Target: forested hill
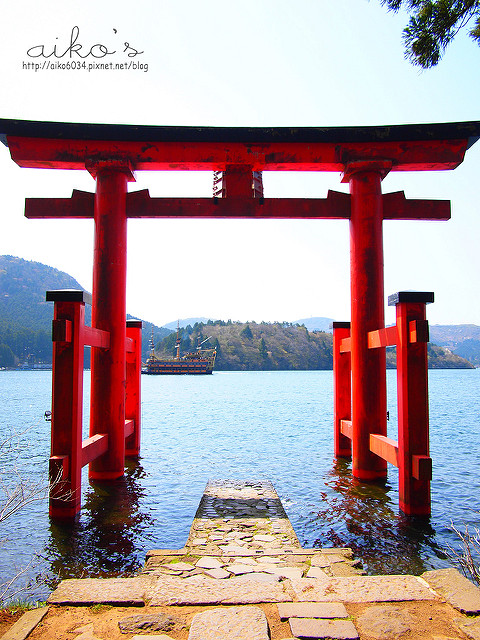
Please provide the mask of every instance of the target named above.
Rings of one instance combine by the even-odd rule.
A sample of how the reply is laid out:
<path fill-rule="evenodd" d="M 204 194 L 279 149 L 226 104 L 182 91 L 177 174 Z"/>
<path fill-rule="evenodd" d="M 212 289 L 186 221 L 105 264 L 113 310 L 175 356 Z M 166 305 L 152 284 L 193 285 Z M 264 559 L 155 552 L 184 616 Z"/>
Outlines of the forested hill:
<path fill-rule="evenodd" d="M 285 370 L 332 369 L 333 363 L 332 336 L 322 332 L 309 332 L 304 326 L 292 325 L 288 323 L 250 323 L 211 321 L 206 324 L 196 323 L 194 327 L 188 326 L 181 330 L 182 339 L 181 348 L 182 353 L 195 349 L 199 341 L 210 338 L 204 345 L 216 347 L 217 353 L 215 368 L 219 370 Z M 171 356 L 175 347 L 176 334 L 171 334 L 158 345 L 158 353 L 162 356 Z"/>
<path fill-rule="evenodd" d="M 475 365 L 480 367 L 480 326 L 471 324 L 464 324 L 460 325 L 430 325 L 430 337 L 433 342 L 448 348 L 454 353 L 462 357 L 467 359 Z"/>
<path fill-rule="evenodd" d="M 7 323 L 35 331 L 44 330 L 50 332 L 53 315 L 53 303 L 45 302 L 45 294 L 47 290 L 63 289 L 82 289 L 81 285 L 71 276 L 56 269 L 43 264 L 7 255 L 8 256 L 0 256 L 0 322 L 3 324 Z"/>
<path fill-rule="evenodd" d="M 206 343 L 217 347 L 216 370 L 300 370 L 332 368 L 332 335 L 323 331 L 309 330 L 301 323 L 248 323 L 216 321 L 210 320 L 182 328 L 182 352 L 195 349 L 198 337 L 202 340 L 210 336 L 210 341 Z M 43 264 L 11 256 L 0 256 L 0 367 L 14 367 L 24 363 L 31 365 L 52 362 L 51 322 L 53 317 L 53 303 L 45 301 L 45 291 L 59 289 L 82 289 L 81 285 L 70 275 Z M 143 320 L 142 347 L 142 360 L 146 361 L 152 327 L 156 344 L 167 335 L 166 341 L 159 346 L 163 355 L 173 356 L 176 337 L 169 329 L 157 327 Z M 430 366 L 437 368 L 466 368 L 471 366 L 467 361 L 452 354 L 449 350 L 429 344 Z M 91 309 L 87 304 L 86 311 L 87 323 L 90 323 Z M 329 320 L 325 318 L 315 318 L 314 328 L 319 328 L 318 322 Z M 394 361 L 389 354 L 389 366 L 394 366 Z M 88 349 L 86 363 L 88 367 Z"/>
<path fill-rule="evenodd" d="M 217 348 L 216 370 L 310 370 L 333 369 L 333 338 L 331 333 L 316 331 L 309 331 L 305 326 L 288 323 L 249 323 L 214 321 L 207 323 L 198 323 L 180 330 L 181 336 L 181 352 L 193 351 L 199 342 L 209 338 L 203 347 L 210 346 Z M 436 345 L 428 345 L 430 368 L 474 368 L 469 362 Z M 174 354 L 176 338 L 176 334 L 172 334 L 156 345 L 157 353 L 160 357 L 170 357 Z M 388 352 L 387 365 L 390 369 L 395 367 L 395 354 L 393 349 Z"/>
<path fill-rule="evenodd" d="M 45 300 L 46 291 L 60 289 L 82 289 L 82 287 L 74 278 L 67 274 L 44 264 L 7 255 L 0 257 L 0 367 L 12 367 L 24 362 L 32 365 L 40 363 L 51 363 L 52 355 L 51 329 L 53 316 L 53 303 Z M 142 339 L 142 356 L 145 361 L 147 356 L 152 325 L 154 329 L 154 338 L 160 339 L 171 332 L 166 329 L 157 327 L 145 321 Z M 86 304 L 86 322 L 90 324 L 91 314 L 91 307 Z"/>
<path fill-rule="evenodd" d="M 74 278 L 53 268 L 37 262 L 27 261 L 20 258 L 6 255 L 0 257 L 0 367 L 12 367 L 27 361 L 30 365 L 42 362 L 50 363 L 52 356 L 51 327 L 53 315 L 53 304 L 45 301 L 45 290 L 64 289 L 78 289 L 82 288 Z"/>

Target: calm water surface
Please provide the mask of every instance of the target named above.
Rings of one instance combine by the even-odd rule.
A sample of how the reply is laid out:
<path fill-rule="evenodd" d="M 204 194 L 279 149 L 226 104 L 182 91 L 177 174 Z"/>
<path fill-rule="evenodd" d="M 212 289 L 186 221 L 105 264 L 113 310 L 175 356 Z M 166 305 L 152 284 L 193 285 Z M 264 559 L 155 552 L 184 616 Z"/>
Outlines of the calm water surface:
<path fill-rule="evenodd" d="M 429 568 L 450 566 L 444 552 L 446 545 L 458 546 L 449 522 L 479 524 L 480 496 L 479 452 L 480 448 L 480 370 L 430 371 L 430 432 L 434 474 L 432 486 L 432 517 L 428 520 L 407 519 L 398 512 L 397 470 L 389 465 L 388 483 L 371 486 L 352 480 L 350 462 L 333 460 L 333 393 L 332 372 L 218 372 L 206 377 L 177 376 L 142 376 L 142 458 L 128 466 L 123 480 L 109 486 L 90 486 L 84 468 L 82 510 L 78 521 L 68 526 L 50 523 L 45 500 L 34 502 L 0 525 L 0 583 L 34 560 L 24 577 L 32 583 L 31 598 L 44 598 L 61 577 L 129 575 L 142 565 L 147 551 L 153 548 L 178 548 L 184 545 L 197 507 L 208 478 L 271 479 L 304 546 L 350 546 L 369 572 L 421 572 Z M 2 484 L 13 487 L 17 477 L 42 484 L 46 479 L 49 450 L 49 425 L 42 416 L 50 406 L 51 372 L 26 372 L 0 372 L 0 416 L 4 437 L 16 432 L 20 446 L 2 453 Z M 395 371 L 388 371 L 388 384 L 391 437 L 396 438 Z M 88 377 L 86 373 L 85 430 L 88 417 Z"/>

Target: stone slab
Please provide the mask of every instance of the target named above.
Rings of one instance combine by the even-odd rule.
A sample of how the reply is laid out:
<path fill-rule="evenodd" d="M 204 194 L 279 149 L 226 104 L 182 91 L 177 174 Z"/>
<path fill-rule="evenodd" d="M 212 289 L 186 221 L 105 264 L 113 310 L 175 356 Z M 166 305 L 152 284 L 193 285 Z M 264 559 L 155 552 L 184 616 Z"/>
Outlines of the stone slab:
<path fill-rule="evenodd" d="M 233 640 L 269 640 L 267 620 L 262 610 L 257 607 L 231 607 L 227 609 L 215 609 L 204 611 L 195 615 L 191 624 L 188 640 Z"/>
<path fill-rule="evenodd" d="M 261 560 L 262 560 L 262 563 L 271 564 L 276 564 L 282 562 L 281 558 L 268 556 L 263 556 Z"/>
<path fill-rule="evenodd" d="M 218 580 L 201 575 L 196 575 L 186 579 L 170 576 L 159 576 L 145 592 L 145 596 L 151 606 L 190 605 L 197 605 L 201 606 L 227 604 L 235 605 L 260 603 L 265 602 L 287 602 L 292 600 L 293 593 L 287 592 L 283 582 L 265 583 L 255 580 L 241 580 L 242 576 L 238 577 L 233 577 L 227 580 Z"/>
<path fill-rule="evenodd" d="M 324 562 L 327 562 L 327 566 L 339 562 L 344 562 L 349 559 L 348 554 L 328 553 L 330 554 L 325 554 L 313 556 L 311 560 L 312 566 L 326 566 L 321 564 Z"/>
<path fill-rule="evenodd" d="M 456 619 L 455 622 L 456 626 L 472 640 L 480 640 L 480 618 L 474 618 L 470 619 L 466 618 L 462 618 L 460 619 Z"/>
<path fill-rule="evenodd" d="M 2 640 L 25 640 L 33 630 L 41 621 L 48 612 L 49 606 L 38 608 L 27 611 L 22 615 L 2 637 Z"/>
<path fill-rule="evenodd" d="M 279 615 L 282 620 L 294 617 L 297 618 L 320 618 L 324 619 L 335 618 L 344 618 L 348 617 L 348 613 L 345 607 L 342 603 L 316 603 L 297 602 L 293 603 L 279 603 L 277 606 Z"/>
<path fill-rule="evenodd" d="M 376 605 L 369 608 L 357 618 L 356 623 L 358 628 L 363 635 L 377 639 L 381 639 L 394 640 L 406 635 L 414 627 L 415 621 L 413 616 L 406 610 L 400 606 L 384 605 Z"/>
<path fill-rule="evenodd" d="M 255 570 L 253 566 L 249 564 L 232 563 L 232 564 L 226 566 L 226 569 L 231 573 L 235 575 L 239 575 L 244 574 L 251 573 Z"/>
<path fill-rule="evenodd" d="M 223 566 L 225 564 L 216 558 L 209 557 L 204 555 L 195 565 L 201 569 L 221 569 Z"/>
<path fill-rule="evenodd" d="M 305 618 L 291 618 L 289 622 L 293 636 L 297 638 L 317 640 L 324 639 L 347 640 L 358 640 L 359 636 L 352 622 L 347 620 L 324 620 Z"/>
<path fill-rule="evenodd" d="M 192 564 L 183 562 L 172 562 L 174 563 L 169 563 L 163 564 L 160 566 L 170 569 L 174 571 L 181 571 L 179 572 L 187 571 L 191 571 L 196 567 Z"/>
<path fill-rule="evenodd" d="M 145 606 L 145 594 L 154 578 L 145 576 L 134 578 L 110 578 L 106 579 L 94 578 L 72 579 L 63 580 L 47 600 L 48 604 L 89 606 L 96 604 L 108 604 L 120 606 Z"/>
<path fill-rule="evenodd" d="M 275 542 L 276 540 L 275 536 L 268 534 L 257 534 L 253 536 L 253 540 L 257 542 Z"/>
<path fill-rule="evenodd" d="M 231 575 L 232 574 L 222 568 L 218 568 L 216 569 L 205 569 L 204 572 L 207 575 L 212 578 L 219 579 L 225 579 L 230 577 Z"/>
<path fill-rule="evenodd" d="M 425 572 L 422 577 L 433 589 L 455 608 L 463 613 L 470 614 L 480 614 L 480 589 L 462 575 L 456 569 L 450 568 Z"/>
<path fill-rule="evenodd" d="M 331 564 L 328 559 L 329 558 L 322 556 L 324 555 L 316 555 L 318 556 L 313 556 L 311 559 L 311 565 L 313 569 L 313 567 L 320 568 L 326 568 L 330 566 Z"/>
<path fill-rule="evenodd" d="M 237 580 L 246 581 L 257 581 L 271 583 L 279 582 L 281 580 L 280 576 L 274 574 L 262 572 L 253 572 L 255 573 L 245 574 L 237 577 Z"/>
<path fill-rule="evenodd" d="M 272 565 L 272 569 L 269 572 L 282 577 L 290 579 L 301 579 L 303 574 L 303 568 L 299 567 L 279 567 L 275 565 Z"/>
<path fill-rule="evenodd" d="M 320 578 L 324 579 L 327 577 L 326 574 L 320 567 L 316 566 L 312 566 L 308 571 L 306 577 L 311 578 Z"/>
<path fill-rule="evenodd" d="M 245 553 L 246 551 L 246 547 L 244 547 L 237 545 L 222 545 L 218 544 L 219 548 L 221 548 L 222 554 L 222 555 L 226 555 L 230 554 L 235 555 L 241 555 Z"/>
<path fill-rule="evenodd" d="M 364 571 L 360 568 L 356 566 L 349 562 L 340 562 L 332 564 L 328 567 L 328 571 L 331 576 L 339 577 L 343 577 L 359 575 L 363 575 Z"/>
<path fill-rule="evenodd" d="M 303 578 L 298 580 L 292 579 L 291 583 L 299 601 L 338 602 L 381 602 L 402 601 L 433 600 L 438 599 L 424 581 L 414 576 L 392 575 L 390 576 L 359 576 L 330 578 L 326 580 L 320 579 Z"/>
<path fill-rule="evenodd" d="M 165 614 L 149 614 L 147 615 L 136 615 L 126 617 L 118 621 L 118 625 L 122 633 L 134 633 L 137 631 L 171 631 L 175 626 L 176 619 Z"/>

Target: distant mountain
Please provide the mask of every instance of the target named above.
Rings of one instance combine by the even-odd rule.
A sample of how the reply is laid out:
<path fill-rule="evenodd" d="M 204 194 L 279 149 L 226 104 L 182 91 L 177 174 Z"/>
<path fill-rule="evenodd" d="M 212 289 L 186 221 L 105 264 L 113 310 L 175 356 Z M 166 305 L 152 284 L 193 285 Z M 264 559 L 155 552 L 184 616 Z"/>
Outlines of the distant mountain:
<path fill-rule="evenodd" d="M 215 366 L 216 370 L 312 370 L 333 369 L 333 337 L 331 333 L 310 330 L 297 324 L 276 322 L 270 323 L 209 321 L 205 324 L 190 325 L 180 330 L 182 353 L 194 350 L 197 344 L 209 337 L 208 345 L 217 348 L 217 357 Z M 469 362 L 438 346 L 428 344 L 429 368 L 474 368 Z M 157 345 L 157 354 L 161 357 L 170 357 L 174 354 L 176 335 L 173 333 Z M 395 368 L 395 350 L 389 350 L 387 354 L 387 368 Z"/>
<path fill-rule="evenodd" d="M 427 346 L 428 364 L 428 369 L 475 369 L 474 364 L 460 356 L 453 353 L 448 349 L 438 345 L 429 343 Z M 386 358 L 387 368 L 396 368 L 396 349 L 393 347 L 386 350 Z"/>
<path fill-rule="evenodd" d="M 480 326 L 469 324 L 464 324 L 460 325 L 430 325 L 430 338 L 432 342 L 447 348 L 454 353 L 462 357 L 467 359 L 475 365 L 480 367 Z"/>
<path fill-rule="evenodd" d="M 26 361 L 32 364 L 40 362 L 51 363 L 52 353 L 51 330 L 53 315 L 53 303 L 44 301 L 46 290 L 69 289 L 84 289 L 72 276 L 44 264 L 7 255 L 0 257 L 0 366 L 11 366 Z M 149 348 L 152 326 L 154 331 L 154 341 L 160 340 L 171 332 L 167 329 L 158 327 L 148 322 L 143 321 L 142 344 L 142 358 L 146 359 Z M 86 305 L 86 321 L 88 325 L 91 320 L 91 307 Z"/>
<path fill-rule="evenodd" d="M 163 325 L 163 327 L 172 330 L 177 330 L 177 322 L 181 328 L 187 327 L 189 325 L 193 327 L 195 323 L 202 323 L 206 324 L 209 320 L 213 320 L 205 317 L 195 317 L 193 318 L 189 318 L 176 320 Z"/>
<path fill-rule="evenodd" d="M 84 289 L 81 285 L 71 276 L 52 267 L 36 262 L 24 260 L 17 257 L 7 255 L 0 257 L 0 320 L 1 324 L 8 323 L 36 331 L 42 330 L 50 332 L 53 315 L 53 303 L 45 301 L 45 294 L 47 290 L 65 289 Z"/>
<path fill-rule="evenodd" d="M 210 336 L 218 349 L 217 368 L 234 369 L 318 369 L 331 368 L 332 335 L 322 331 L 328 331 L 332 320 L 324 317 L 308 318 L 297 322 L 247 323 L 216 321 L 200 317 L 181 319 L 180 326 L 185 327 L 183 351 L 195 347 L 197 335 Z M 46 265 L 12 256 L 0 256 L 0 367 L 12 366 L 25 361 L 50 363 L 52 354 L 51 325 L 53 314 L 53 303 L 45 301 L 45 290 L 66 289 L 83 289 L 72 276 Z M 457 356 L 465 356 L 480 366 L 480 327 L 473 325 L 433 325 L 431 329 L 431 340 L 442 347 L 429 346 L 430 367 L 469 367 L 469 363 Z M 147 358 L 153 328 L 153 343 L 158 345 L 162 339 L 173 333 L 170 341 L 175 341 L 176 320 L 162 328 L 143 320 L 142 345 L 142 360 Z M 168 342 L 161 347 L 165 354 L 172 355 L 172 349 Z M 86 315 L 89 324 L 91 308 L 87 304 Z"/>
<path fill-rule="evenodd" d="M 304 325 L 309 331 L 319 331 L 332 332 L 331 326 L 333 321 L 333 318 L 321 317 L 309 317 L 311 318 L 306 318 L 295 321 L 294 324 Z"/>
<path fill-rule="evenodd" d="M 291 323 L 246 323 L 227 321 L 209 321 L 205 324 L 190 325 L 190 330 L 181 329 L 181 353 L 194 350 L 199 341 L 210 338 L 206 345 L 216 347 L 217 355 L 215 369 L 220 370 L 289 370 L 332 369 L 332 335 L 319 332 L 311 332 L 303 326 L 296 326 Z M 163 340 L 158 347 L 158 356 L 173 356 L 176 335 L 172 334 Z"/>
<path fill-rule="evenodd" d="M 325 317 L 309 317 L 311 318 L 300 319 L 293 322 L 292 324 L 304 325 L 309 331 L 319 331 L 332 332 L 331 326 L 333 319 Z M 180 328 L 184 328 L 189 325 L 193 327 L 197 323 L 207 324 L 209 322 L 216 322 L 215 319 L 204 317 L 191 317 L 193 318 L 180 319 L 179 321 L 176 320 L 163 325 L 164 327 L 172 330 L 176 330 L 178 321 L 179 323 Z"/>
<path fill-rule="evenodd" d="M 448 352 L 468 360 L 472 364 L 480 367 L 480 326 L 472 324 L 464 324 L 460 325 L 430 325 L 430 338 L 431 346 L 437 345 L 447 350 L 447 355 L 440 357 L 441 365 L 454 366 L 455 358 L 448 357 Z M 331 325 L 334 319 L 322 317 L 312 317 L 297 320 L 296 323 L 303 325 L 310 331 L 323 331 L 332 332 Z M 437 361 L 432 349 L 430 349 L 431 365 Z"/>

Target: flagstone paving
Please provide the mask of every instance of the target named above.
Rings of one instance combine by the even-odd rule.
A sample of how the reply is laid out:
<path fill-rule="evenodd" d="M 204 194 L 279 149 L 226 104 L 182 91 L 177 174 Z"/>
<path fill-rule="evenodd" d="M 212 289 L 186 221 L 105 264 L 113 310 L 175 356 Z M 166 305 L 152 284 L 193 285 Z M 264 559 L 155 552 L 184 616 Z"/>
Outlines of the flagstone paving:
<path fill-rule="evenodd" d="M 85 606 L 95 604 L 144 607 L 145 616 L 121 616 L 123 626 L 128 621 L 139 626 L 157 624 L 162 638 L 201 640 L 216 640 L 221 638 L 289 640 L 295 638 L 371 639 L 426 638 L 433 640 L 480 640 L 477 618 L 458 618 L 458 611 L 475 612 L 480 591 L 468 581 L 469 589 L 454 570 L 427 572 L 421 577 L 407 576 L 364 576 L 349 549 L 303 549 L 271 483 L 254 481 L 217 481 L 208 482 L 184 548 L 177 550 L 153 550 L 148 553 L 143 571 L 135 578 L 64 580 L 49 598 L 49 604 Z M 92 629 L 84 632 L 81 640 L 115 638 L 112 628 L 105 634 Z M 156 636 L 151 635 L 121 636 L 125 639 Z M 34 635 L 31 640 L 44 640 L 50 636 Z M 160 627 L 164 620 L 173 630 Z"/>

